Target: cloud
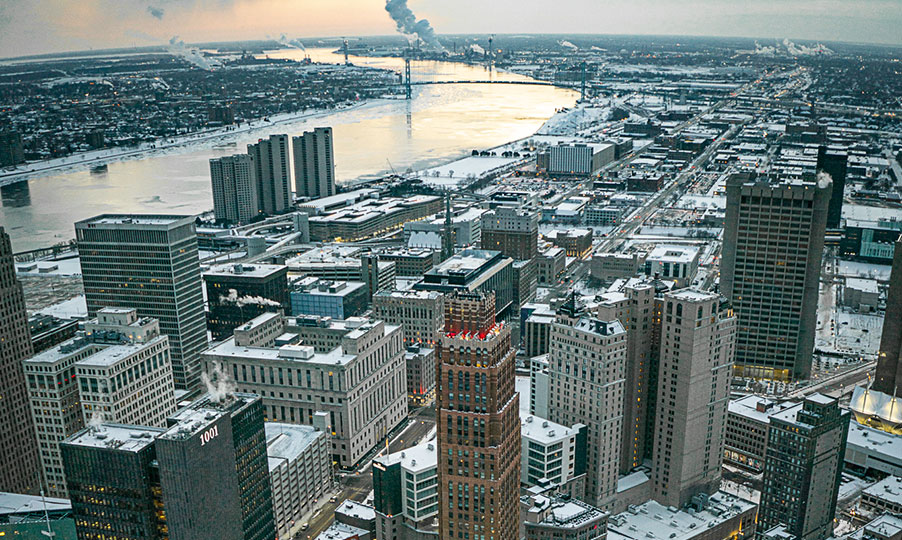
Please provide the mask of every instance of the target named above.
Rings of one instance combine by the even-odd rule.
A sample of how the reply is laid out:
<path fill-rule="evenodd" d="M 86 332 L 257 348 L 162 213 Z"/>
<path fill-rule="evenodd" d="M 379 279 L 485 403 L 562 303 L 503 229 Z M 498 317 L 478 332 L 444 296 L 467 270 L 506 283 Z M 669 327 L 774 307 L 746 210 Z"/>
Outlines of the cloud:
<path fill-rule="evenodd" d="M 147 12 L 151 15 L 159 20 L 162 20 L 165 10 L 161 8 L 153 6 L 147 6 Z"/>

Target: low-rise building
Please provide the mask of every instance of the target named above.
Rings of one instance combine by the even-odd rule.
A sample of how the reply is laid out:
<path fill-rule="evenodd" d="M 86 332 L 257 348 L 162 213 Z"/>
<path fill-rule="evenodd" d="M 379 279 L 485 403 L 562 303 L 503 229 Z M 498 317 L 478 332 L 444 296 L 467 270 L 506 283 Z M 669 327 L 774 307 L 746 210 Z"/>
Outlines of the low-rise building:
<path fill-rule="evenodd" d="M 639 273 L 644 267 L 646 254 L 642 253 L 622 254 L 624 253 L 603 253 L 593 255 L 590 264 L 590 274 L 592 278 L 604 282 L 611 282 L 617 279 L 628 278 L 632 277 Z"/>
<path fill-rule="evenodd" d="M 615 145 L 605 143 L 603 144 L 559 144 L 549 148 L 548 169 L 549 174 L 572 176 L 589 176 L 594 174 L 606 165 L 615 159 Z"/>
<path fill-rule="evenodd" d="M 432 346 L 436 343 L 444 325 L 444 294 L 436 291 L 387 291 L 380 291 L 373 296 L 372 308 L 375 317 L 385 321 L 390 324 L 402 326 L 404 340 L 407 345 L 425 345 Z"/>
<path fill-rule="evenodd" d="M 29 330 L 31 335 L 32 347 L 34 354 L 39 353 L 62 342 L 74 337 L 78 329 L 79 321 L 72 319 L 61 319 L 51 315 L 41 314 L 36 314 L 28 318 Z"/>
<path fill-rule="evenodd" d="M 553 245 L 564 249 L 567 257 L 581 257 L 587 254 L 592 248 L 592 231 L 588 229 L 569 229 L 567 230 L 556 230 L 544 235 L 547 240 L 551 241 Z"/>
<path fill-rule="evenodd" d="M 293 283 L 292 288 L 289 294 L 292 315 L 315 315 L 343 320 L 344 319 L 362 314 L 367 309 L 367 287 L 365 283 L 360 281 L 330 281 L 312 277 L 307 277 Z"/>
<path fill-rule="evenodd" d="M 51 538 L 55 540 L 76 540 L 77 536 L 71 504 L 68 499 L 45 497 L 33 495 L 3 492 L 0 495 L 0 536 L 25 540 L 38 540 L 44 538 Z"/>
<path fill-rule="evenodd" d="M 794 402 L 785 402 L 781 403 L 759 396 L 751 395 L 729 402 L 725 438 L 724 461 L 730 464 L 744 468 L 756 473 L 763 471 L 767 444 L 770 416 L 783 411 L 798 404 Z"/>
<path fill-rule="evenodd" d="M 439 251 L 430 249 L 408 249 L 387 250 L 381 252 L 378 256 L 380 260 L 394 262 L 397 276 L 421 276 L 430 270 L 433 266 L 439 262 Z"/>
<path fill-rule="evenodd" d="M 851 421 L 844 456 L 844 464 L 846 469 L 854 471 L 864 475 L 893 475 L 902 477 L 902 436 Z"/>
<path fill-rule="evenodd" d="M 576 499 L 562 498 L 550 499 L 544 496 L 540 495 L 530 498 L 531 506 L 525 511 L 524 528 L 524 533 L 526 540 L 604 540 L 607 536 L 608 513 Z"/>
<path fill-rule="evenodd" d="M 435 379 L 435 354 L 434 349 L 416 346 L 409 346 L 405 353 L 405 358 L 407 374 L 407 390 L 410 403 L 419 406 L 426 405 L 434 399 Z"/>
<path fill-rule="evenodd" d="M 847 277 L 845 281 L 845 285 L 842 289 L 842 305 L 864 312 L 870 312 L 877 309 L 880 295 L 877 281 L 872 279 L 856 278 Z"/>
<path fill-rule="evenodd" d="M 579 424 L 569 427 L 552 422 L 544 418 L 531 415 L 524 416 L 521 412 L 521 483 L 530 486 L 552 483 L 562 487 L 572 483 L 582 484 L 585 476 L 587 432 L 586 426 Z M 581 493 L 582 489 L 572 489 L 573 493 Z"/>
<path fill-rule="evenodd" d="M 544 286 L 556 284 L 560 276 L 564 271 L 566 267 L 566 254 L 565 250 L 559 247 L 552 247 L 539 254 L 536 259 L 536 269 L 537 285 Z"/>
<path fill-rule="evenodd" d="M 405 198 L 366 199 L 350 206 L 340 208 L 317 215 L 309 217 L 310 236 L 313 241 L 355 241 L 373 237 L 403 226 L 404 223 L 425 218 L 441 211 L 443 202 L 440 197 L 425 195 L 416 195 Z"/>
<path fill-rule="evenodd" d="M 862 507 L 876 514 L 884 513 L 888 513 L 902 516 L 902 477 L 896 476 L 888 476 L 881 481 L 864 489 L 861 496 L 861 503 Z"/>
<path fill-rule="evenodd" d="M 616 225 L 620 223 L 626 211 L 625 207 L 610 205 L 605 206 L 591 206 L 587 207 L 585 214 L 586 223 L 590 225 L 607 226 Z"/>
<path fill-rule="evenodd" d="M 743 540 L 755 537 L 757 505 L 752 502 L 721 491 L 707 497 L 698 495 L 688 509 L 680 509 L 664 506 L 653 500 L 631 507 L 627 511 L 610 517 L 608 521 L 608 540 L 645 540 L 653 538 L 672 540 Z"/>
<path fill-rule="evenodd" d="M 293 524 L 313 508 L 314 502 L 325 494 L 333 485 L 331 447 L 328 433 L 312 426 L 267 422 L 265 427 L 268 464 L 272 490 L 273 507 L 277 530 L 280 538 L 290 538 L 289 532 Z"/>
<path fill-rule="evenodd" d="M 676 282 L 676 287 L 685 287 L 691 283 L 697 272 L 701 251 L 697 246 L 685 245 L 659 245 L 652 250 L 645 262 L 645 273 L 649 276 L 665 280 L 672 280 Z"/>

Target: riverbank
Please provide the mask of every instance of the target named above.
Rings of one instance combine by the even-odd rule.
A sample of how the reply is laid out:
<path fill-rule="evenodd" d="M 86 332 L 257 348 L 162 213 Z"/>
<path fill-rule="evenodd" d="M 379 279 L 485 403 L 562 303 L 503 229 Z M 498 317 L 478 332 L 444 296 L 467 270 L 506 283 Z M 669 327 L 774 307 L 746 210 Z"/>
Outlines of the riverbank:
<path fill-rule="evenodd" d="M 238 126 L 227 126 L 159 140 L 153 143 L 144 143 L 138 147 L 119 147 L 78 153 L 59 158 L 24 164 L 11 169 L 7 168 L 0 170 L 0 187 L 48 175 L 86 170 L 121 161 L 145 158 L 155 154 L 183 150 L 188 151 L 202 144 L 222 144 L 240 136 L 282 124 L 319 118 L 340 112 L 359 110 L 374 106 L 390 100 L 386 99 L 371 99 L 344 106 L 338 106 L 332 109 L 316 109 L 300 112 L 274 115 L 266 119 L 255 120 Z"/>

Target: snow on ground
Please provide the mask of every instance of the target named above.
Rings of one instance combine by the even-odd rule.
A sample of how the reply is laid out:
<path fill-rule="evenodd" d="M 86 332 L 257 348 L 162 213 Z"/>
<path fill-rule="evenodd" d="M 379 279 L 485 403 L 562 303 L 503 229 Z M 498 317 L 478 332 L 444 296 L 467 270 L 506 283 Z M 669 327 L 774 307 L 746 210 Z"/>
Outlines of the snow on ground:
<path fill-rule="evenodd" d="M 425 183 L 433 185 L 448 186 L 456 186 L 464 182 L 475 180 L 485 175 L 510 165 L 522 159 L 517 157 L 511 158 L 494 156 L 488 157 L 470 156 L 441 166 L 428 169 L 419 173 L 418 177 Z"/>
<path fill-rule="evenodd" d="M 852 204 L 844 204 L 842 208 L 842 218 L 869 221 L 877 221 L 882 219 L 899 221 L 902 220 L 902 209 L 860 205 Z"/>
<path fill-rule="evenodd" d="M 522 376 L 518 375 L 516 378 L 515 389 L 519 394 L 519 408 L 522 414 L 529 415 L 530 401 L 530 380 L 529 376 Z"/>
<path fill-rule="evenodd" d="M 838 285 L 834 283 L 821 284 L 818 302 L 818 311 L 816 333 L 816 348 L 820 350 L 855 355 L 872 357 L 877 354 L 882 330 L 883 316 L 879 314 L 856 313 L 846 308 L 836 306 Z"/>
<path fill-rule="evenodd" d="M 86 303 L 86 298 L 83 294 L 71 299 L 40 310 L 38 313 L 42 314 L 51 315 L 61 318 L 74 318 L 83 319 L 87 318 L 88 314 Z"/>
<path fill-rule="evenodd" d="M 853 261 L 840 260 L 838 266 L 838 274 L 847 277 L 859 277 L 876 279 L 880 281 L 889 281 L 891 270 L 891 265 L 884 265 Z"/>
<path fill-rule="evenodd" d="M 721 483 L 720 489 L 725 492 L 755 503 L 759 503 L 760 499 L 760 492 L 751 488 L 729 480 L 722 480 Z"/>
<path fill-rule="evenodd" d="M 51 275 L 58 276 L 66 276 L 81 275 L 80 260 L 76 257 L 67 259 L 46 261 L 41 261 L 30 263 L 16 263 L 16 273 L 20 275 L 35 276 L 47 276 Z M 51 270 L 54 266 L 56 268 Z"/>
<path fill-rule="evenodd" d="M 568 109 L 563 109 L 550 118 L 536 133 L 543 135 L 567 135 L 603 123 L 610 119 L 612 111 L 612 107 L 610 102 L 599 107 L 592 104 L 581 104 Z"/>
<path fill-rule="evenodd" d="M 695 234 L 701 233 L 702 231 L 711 234 L 715 237 L 719 236 L 723 229 L 717 228 L 687 227 L 641 227 L 639 233 L 642 236 L 686 237 L 689 237 L 689 231 L 699 231 Z"/>
<path fill-rule="evenodd" d="M 726 196 L 710 196 L 694 194 L 686 194 L 680 198 L 674 206 L 674 208 L 689 209 L 705 209 L 709 208 L 722 209 L 726 208 Z"/>

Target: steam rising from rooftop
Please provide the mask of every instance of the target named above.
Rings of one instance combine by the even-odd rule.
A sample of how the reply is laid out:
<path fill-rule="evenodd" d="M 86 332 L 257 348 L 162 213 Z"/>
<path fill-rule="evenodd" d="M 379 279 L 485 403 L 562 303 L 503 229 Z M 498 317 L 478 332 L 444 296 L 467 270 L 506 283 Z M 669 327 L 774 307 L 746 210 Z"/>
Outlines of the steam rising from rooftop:
<path fill-rule="evenodd" d="M 213 362 L 212 369 L 210 373 L 205 372 L 201 374 L 201 379 L 212 402 L 220 403 L 233 394 L 238 389 L 235 384 L 222 369 L 221 364 L 217 362 Z"/>

